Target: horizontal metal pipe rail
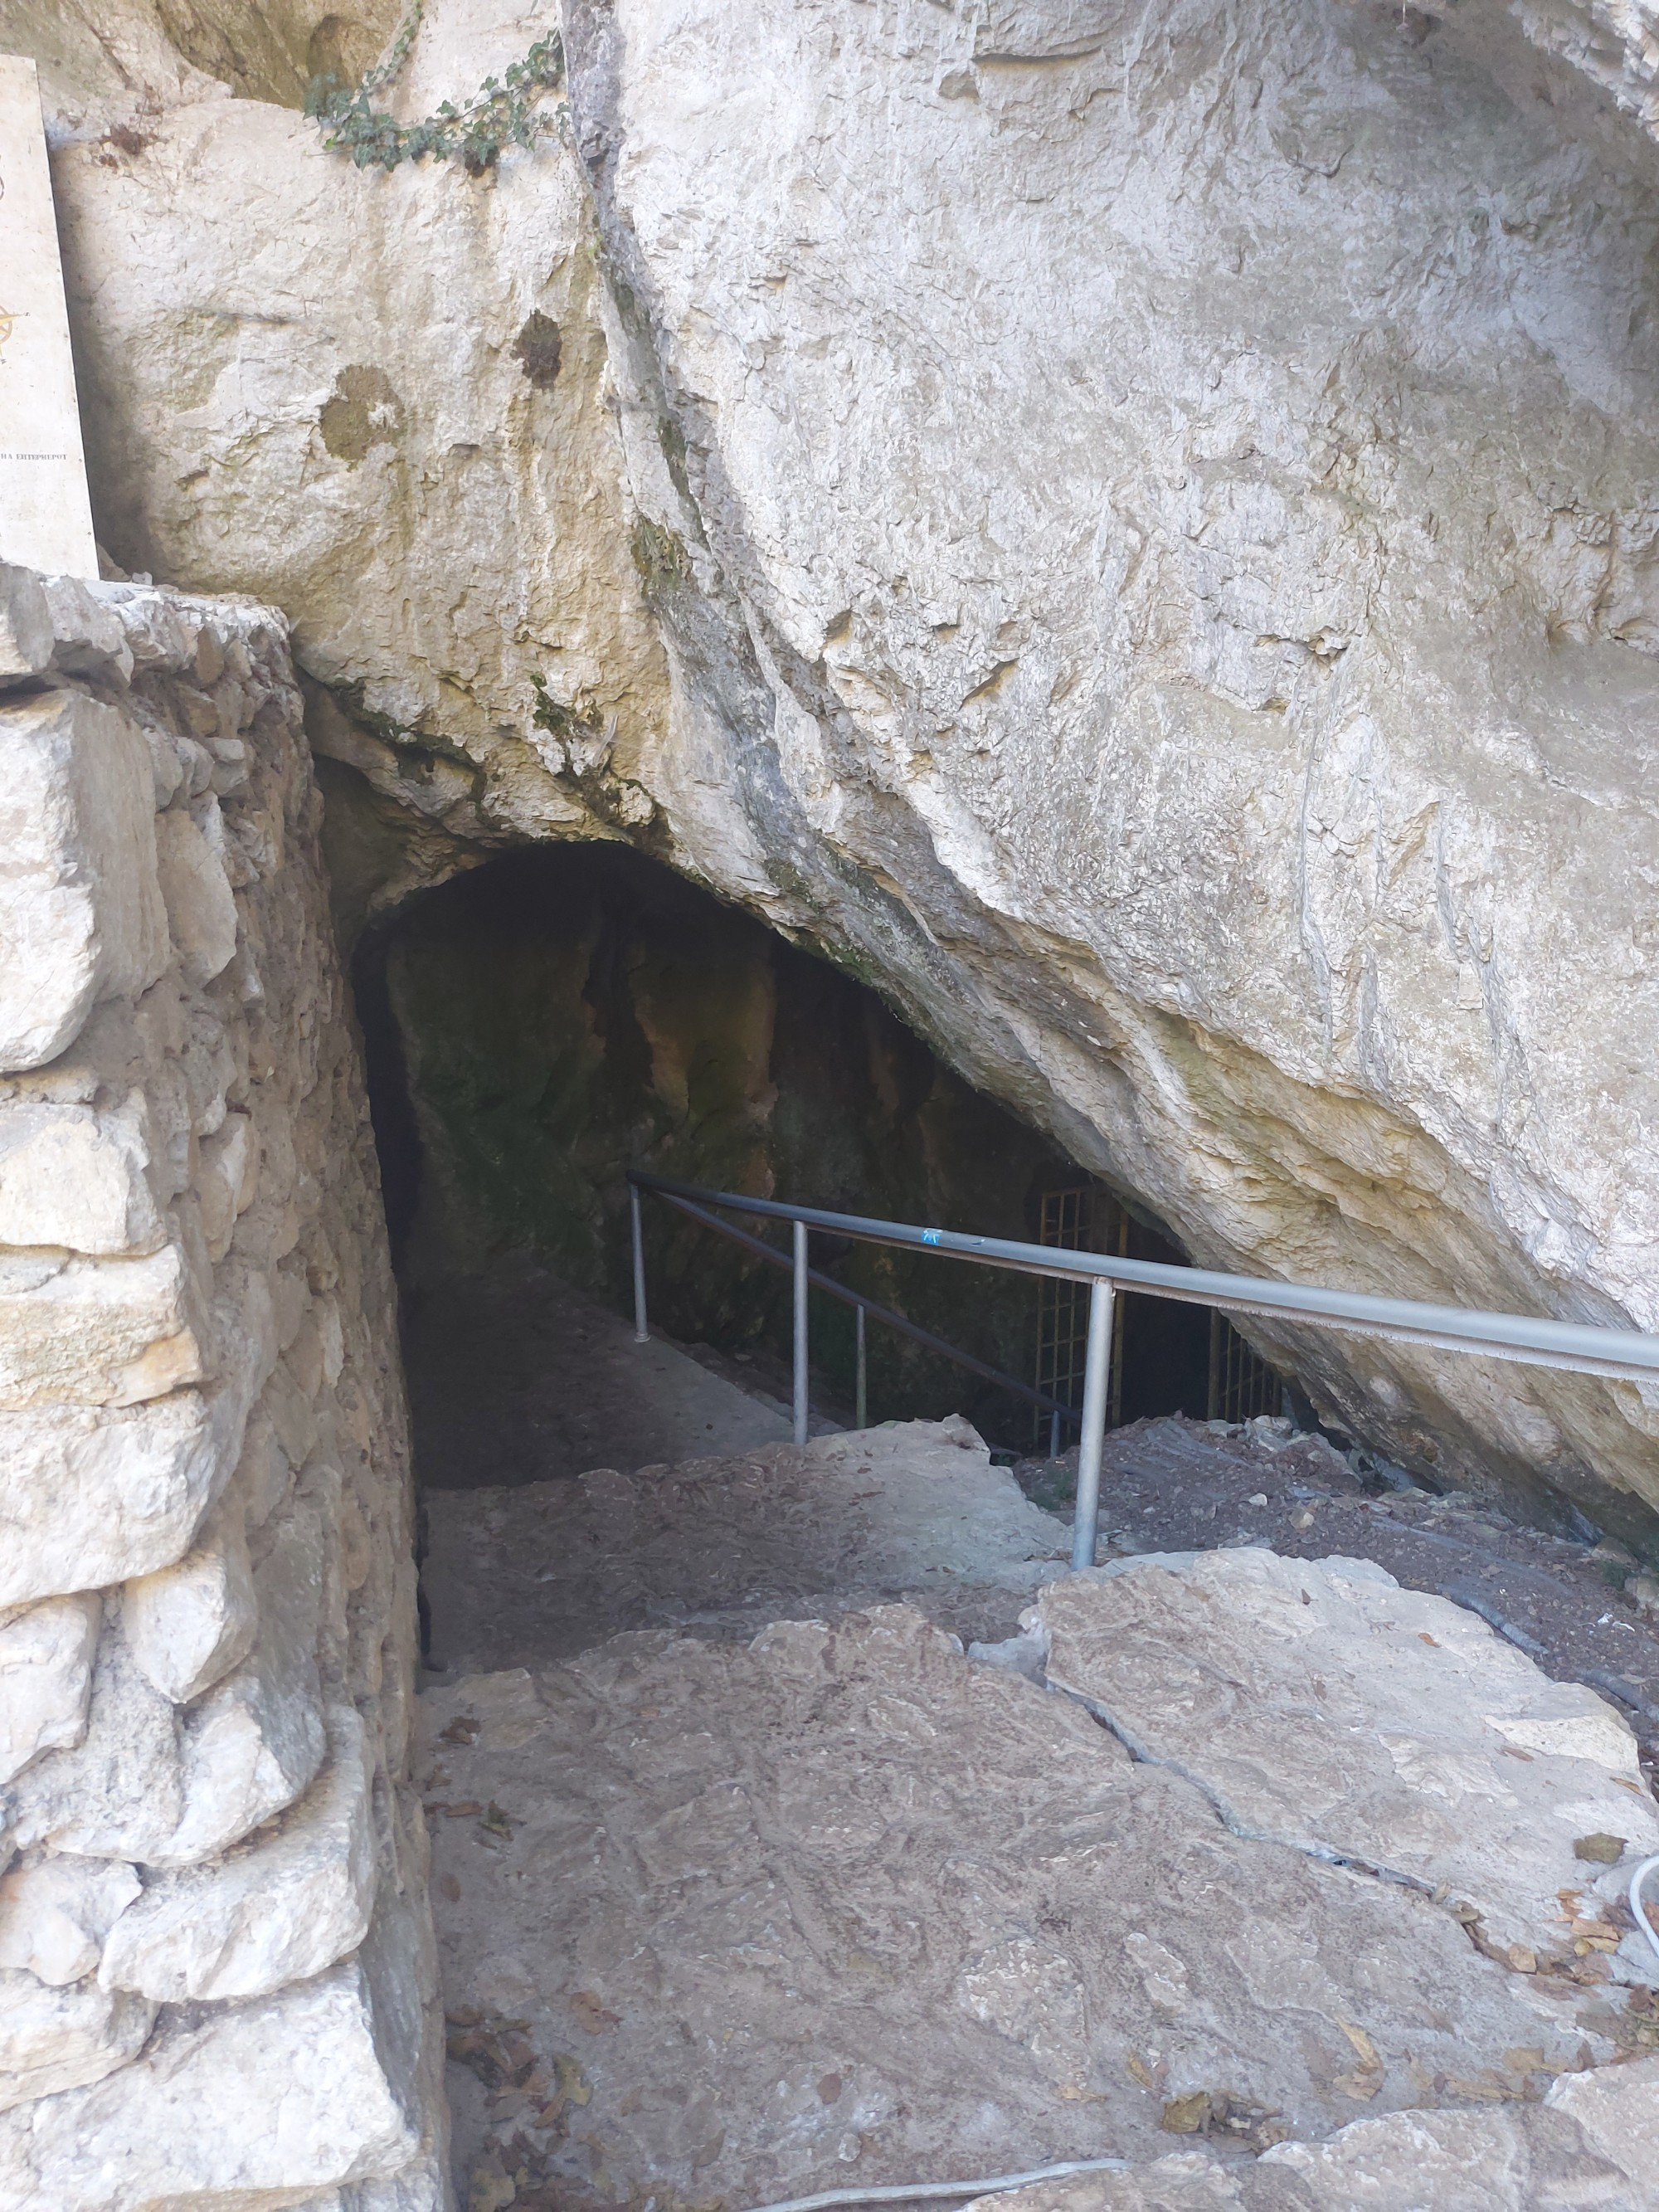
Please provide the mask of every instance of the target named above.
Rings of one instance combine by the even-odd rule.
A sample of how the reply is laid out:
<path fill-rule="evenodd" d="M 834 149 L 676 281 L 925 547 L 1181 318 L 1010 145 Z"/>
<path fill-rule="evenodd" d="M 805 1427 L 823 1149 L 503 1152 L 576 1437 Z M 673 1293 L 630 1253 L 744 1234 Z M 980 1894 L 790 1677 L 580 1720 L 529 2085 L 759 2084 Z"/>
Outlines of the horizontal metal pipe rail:
<path fill-rule="evenodd" d="M 1093 1564 L 1114 1296 L 1121 1289 L 1299 1326 L 1309 1326 L 1611 1378 L 1659 1382 L 1659 1337 L 1638 1332 L 1305 1285 L 965 1234 L 726 1193 L 629 1170 L 638 1333 L 644 1330 L 644 1292 L 637 1192 L 651 1191 L 687 1209 L 714 1207 L 793 1224 L 796 1282 L 797 1438 L 805 1441 L 799 1411 L 804 1385 L 804 1315 L 807 1274 L 804 1230 L 814 1228 L 861 1242 L 925 1251 L 1006 1270 L 1091 1285 L 1091 1299 L 1073 1559 L 1075 1567 Z"/>
<path fill-rule="evenodd" d="M 811 1286 L 878 1319 L 928 1349 L 1045 1411 L 1075 1419 L 1075 1411 L 1063 1401 L 999 1370 L 821 1271 L 809 1267 L 807 1275 Z M 704 1206 L 673 1192 L 659 1192 L 679 1211 L 787 1273 L 793 1267 L 793 1255 L 720 1219 Z"/>
<path fill-rule="evenodd" d="M 764 1218 L 793 1221 L 861 1241 L 928 1251 L 1009 1270 L 1085 1282 L 1105 1280 L 1119 1289 L 1285 1321 L 1561 1369 L 1629 1379 L 1659 1380 L 1659 1337 L 1632 1331 L 1278 1282 L 1174 1265 L 979 1237 L 722 1193 L 629 1170 L 628 1178 L 639 1188 Z"/>

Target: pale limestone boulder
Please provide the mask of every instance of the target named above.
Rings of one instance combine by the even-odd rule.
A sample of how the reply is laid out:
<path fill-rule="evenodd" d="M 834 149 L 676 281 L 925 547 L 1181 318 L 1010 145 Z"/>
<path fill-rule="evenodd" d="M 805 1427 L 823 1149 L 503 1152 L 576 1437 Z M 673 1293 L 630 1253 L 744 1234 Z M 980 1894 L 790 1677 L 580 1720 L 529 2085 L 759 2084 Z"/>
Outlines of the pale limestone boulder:
<path fill-rule="evenodd" d="M 228 1249 L 237 1220 L 252 1201 L 258 1185 L 259 1149 L 257 1130 L 251 1116 L 242 1112 L 228 1112 L 219 1131 L 203 1143 L 194 1185 L 203 1232 L 211 1260 L 216 1264 Z"/>
<path fill-rule="evenodd" d="M 0 1880 L 0 1968 L 25 1971 L 54 1988 L 76 1983 L 97 1969 L 103 1943 L 112 1926 L 143 1890 L 137 1871 L 131 1865 L 70 1855 L 31 1856 Z"/>
<path fill-rule="evenodd" d="M 1659 2058 L 1650 2057 L 1634 2063 L 1566 2075 L 1553 2084 L 1545 2101 L 1550 2112 L 1562 2115 L 1581 2135 L 1589 2148 L 1620 2172 L 1638 2181 L 1651 2199 L 1659 2197 Z"/>
<path fill-rule="evenodd" d="M 316 1512 L 297 1508 L 290 1514 L 252 1577 L 260 1632 L 252 1653 L 236 1669 L 190 1707 L 180 1728 L 183 1802 L 176 1832 L 144 1855 L 153 1866 L 191 1866 L 230 1848 L 258 1825 L 293 1803 L 309 1785 L 321 1765 L 327 1742 L 317 1659 L 328 1539 Z"/>
<path fill-rule="evenodd" d="M 238 918 L 234 894 L 222 861 L 205 830 L 189 811 L 176 806 L 155 819 L 157 859 L 171 935 L 187 981 L 199 986 L 220 974 L 235 954 Z M 210 801 L 210 822 L 217 823 L 217 801 Z"/>
<path fill-rule="evenodd" d="M 1655 2184 L 1656 2116 L 1659 2114 L 1659 2062 L 1652 2060 L 1562 2075 L 1538 2103 L 1510 2102 L 1486 2110 L 1410 2111 L 1359 2119 L 1319 2142 L 1291 2141 L 1274 2146 L 1255 2160 L 1222 2160 L 1204 2148 L 1178 2153 L 1123 2171 L 1076 2175 L 975 2200 L 963 2212 L 1651 2212 L 1659 2197 Z"/>
<path fill-rule="evenodd" d="M 0 688 L 33 678 L 50 665 L 54 641 L 51 611 L 41 580 L 33 571 L 0 562 Z"/>
<path fill-rule="evenodd" d="M 169 1244 L 149 1255 L 118 1259 L 93 1259 L 68 1255 L 0 1254 L 0 1410 L 70 1404 L 121 1407 L 138 1403 L 205 1380 L 209 1371 L 210 1287 L 201 1281 L 184 1246 Z"/>
<path fill-rule="evenodd" d="M 94 1857 L 143 1863 L 169 1846 L 185 1806 L 184 1778 L 175 1710 L 140 1674 L 118 1630 L 109 1627 L 99 1640 L 86 1732 L 75 1747 L 41 1754 L 12 1784 L 13 1843 Z"/>
<path fill-rule="evenodd" d="M 138 994 L 161 974 L 169 956 L 166 915 L 157 878 L 152 774 L 148 749 L 136 724 L 108 706 L 67 689 L 7 702 L 0 710 L 0 849 L 5 855 L 5 897 L 0 901 L 0 1068 L 27 1069 L 51 1060 L 72 1041 L 94 1004 L 105 995 Z"/>
<path fill-rule="evenodd" d="M 135 660 L 118 618 L 100 596 L 100 587 L 70 576 L 46 576 L 40 578 L 54 633 L 52 664 L 54 672 L 125 684 L 131 676 Z"/>
<path fill-rule="evenodd" d="M 79 1741 L 85 1730 L 91 1690 L 92 1666 L 102 1619 L 102 1598 L 95 1592 L 50 1600 L 0 1619 L 0 1784 L 10 1781 L 40 1752 L 67 1748 Z"/>
<path fill-rule="evenodd" d="M 242 1376 L 205 1389 L 181 1389 L 135 1407 L 100 1409 L 54 1407 L 0 1413 L 0 1604 L 13 1604 L 89 1584 L 100 1586 L 149 1573 L 179 1559 L 187 1551 L 204 1515 L 236 1465 L 247 1412 L 247 1391 Z"/>
<path fill-rule="evenodd" d="M 240 1501 L 232 1499 L 216 1512 L 196 1545 L 177 1565 L 125 1583 L 122 1594 L 122 1629 L 135 1662 L 157 1690 L 178 1705 L 197 1698 L 246 1656 L 258 1628 L 258 1613 L 247 1547 L 245 1514 Z"/>
<path fill-rule="evenodd" d="M 0 1971 L 0 2112 L 100 2080 L 137 2055 L 149 2036 L 156 2008 L 146 2000 L 125 1992 L 105 1990 L 89 1979 L 69 1987 L 52 1987 L 24 1972 Z"/>
<path fill-rule="evenodd" d="M 1266 2152 L 1258 2170 L 1262 2192 L 1248 2202 L 1273 2212 L 1275 2183 L 1306 2191 L 1287 2201 L 1314 2212 L 1650 2212 L 1659 2198 L 1659 2062 L 1650 2057 L 1635 2063 L 1560 2076 L 1539 2106 L 1509 2106 L 1496 2111 L 1401 2113 L 1358 2121 L 1322 2143 L 1285 2142 Z"/>
<path fill-rule="evenodd" d="M 267 1997 L 198 2013 L 188 2008 L 162 2027 L 140 2059 L 100 2082 L 0 2121 L 0 2207 L 6 2212 L 131 2212 L 292 2204 L 326 2189 L 407 2166 L 421 2148 L 421 2128 L 410 2097 L 416 2055 L 402 2039 L 395 2008 L 383 2006 L 361 1959 Z M 144 2001 L 97 1990 L 92 1994 L 108 2007 L 148 2013 Z M 433 2195 L 420 2212 L 446 2212 L 443 2195 Z"/>
<path fill-rule="evenodd" d="M 136 1091 L 118 1107 L 106 1110 L 73 1104 L 18 1102 L 0 1109 L 0 1246 L 60 1246 L 87 1255 L 126 1255 L 153 1252 L 167 1239 L 167 1226 L 149 1178 L 152 1158 L 144 1098 Z"/>
<path fill-rule="evenodd" d="M 1421 2112 L 1362 2119 L 1320 2143 L 1285 2143 L 1268 2151 L 1262 2163 L 1292 2189 L 1299 2181 L 1308 2196 L 1291 2199 L 1331 2212 L 1358 2203 L 1368 2212 L 1532 2212 L 1542 2203 L 1554 2209 L 1627 2204 L 1636 2212 L 1649 2200 L 1605 2194 L 1610 2179 L 1594 2158 L 1576 2160 L 1579 2171 L 1565 2187 L 1560 2172 L 1540 2172 L 1529 2137 L 1534 2132 L 1512 2111 Z"/>
<path fill-rule="evenodd" d="M 335 1707 L 328 1715 L 330 1759 L 323 1772 L 274 1833 L 220 1863 L 154 1878 L 115 1923 L 105 1945 L 100 1974 L 105 1987 L 131 1990 L 161 2002 L 238 1998 L 262 1995 L 318 1974 L 362 1942 L 369 1924 L 377 1881 L 363 1723 L 351 1707 Z"/>
<path fill-rule="evenodd" d="M 1139 1756 L 1170 1766 L 1195 1783 L 1234 1830 L 1371 1869 L 1476 1911 L 1483 1939 L 1519 1964 L 1571 1954 L 1560 1893 L 1587 1886 L 1573 1842 L 1593 1832 L 1622 1837 L 1630 1863 L 1659 1850 L 1659 1813 L 1638 1765 L 1637 1741 L 1620 1714 L 1581 1684 L 1554 1682 L 1479 1617 L 1447 1600 L 1407 1590 L 1372 1562 L 1337 1559 L 1310 1563 L 1252 1549 L 1145 1556 L 1052 1584 L 1035 1608 L 1050 1684 L 1083 1700 Z"/>

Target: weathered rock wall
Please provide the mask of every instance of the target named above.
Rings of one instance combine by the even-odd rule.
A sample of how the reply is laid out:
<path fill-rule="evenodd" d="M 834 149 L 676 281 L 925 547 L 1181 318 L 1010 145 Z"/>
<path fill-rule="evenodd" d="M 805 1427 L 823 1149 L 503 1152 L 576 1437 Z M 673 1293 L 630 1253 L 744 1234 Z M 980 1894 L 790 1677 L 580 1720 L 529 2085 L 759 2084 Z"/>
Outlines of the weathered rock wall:
<path fill-rule="evenodd" d="M 392 1292 L 360 1065 L 334 949 L 317 845 L 319 812 L 283 618 L 264 607 L 121 585 L 87 586 L 1 570 L 0 577 L 0 2205 L 70 2212 L 207 2203 L 418 2212 L 446 2203 L 422 1816 L 404 1785 L 415 1637 L 410 1508 Z"/>
<path fill-rule="evenodd" d="M 573 130 L 477 180 L 453 168 L 352 171 L 293 112 L 191 74 L 140 0 L 106 0 L 100 40 L 44 55 L 100 520 L 118 559 L 197 586 L 255 589 L 293 614 L 319 745 L 356 763 L 378 794 L 362 841 L 364 908 L 514 837 L 625 836 L 871 975 L 954 1066 L 1148 1203 L 1204 1263 L 1594 1320 L 1659 1325 L 1653 940 L 1659 357 L 1652 246 L 1659 197 L 1639 6 L 1424 9 L 1310 0 L 1133 9 L 1115 0 L 881 1 L 570 0 Z M 1269 1346 L 1337 1418 L 1413 1467 L 1578 1498 L 1598 1520 L 1651 1532 L 1659 1411 L 1635 1389 L 1305 1338 Z M 463 93 L 550 25 L 547 8 L 437 0 L 413 56 L 409 105 Z M 32 10 L 0 0 L 0 22 L 27 45 Z"/>

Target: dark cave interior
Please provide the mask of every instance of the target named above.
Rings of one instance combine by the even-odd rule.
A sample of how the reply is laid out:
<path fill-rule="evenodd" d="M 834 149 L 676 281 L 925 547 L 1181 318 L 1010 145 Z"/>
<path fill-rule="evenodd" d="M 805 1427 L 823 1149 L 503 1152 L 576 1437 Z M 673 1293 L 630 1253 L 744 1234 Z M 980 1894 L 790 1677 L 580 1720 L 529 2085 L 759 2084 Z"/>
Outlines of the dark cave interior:
<path fill-rule="evenodd" d="M 580 843 L 514 850 L 410 898 L 362 938 L 353 966 L 388 1220 L 408 1338 L 428 1302 L 456 1279 L 485 1274 L 508 1255 L 528 1255 L 574 1291 L 621 1313 L 629 1300 L 626 1169 L 630 1164 L 692 1183 L 994 1236 L 1048 1242 L 1080 1207 L 1084 1244 L 1174 1261 L 1185 1258 L 1155 1222 L 1095 1184 L 1045 1138 L 963 1082 L 864 983 L 649 860 L 617 845 Z M 788 1278 L 659 1203 L 646 1203 L 646 1245 L 653 1325 L 775 1375 L 788 1352 Z M 814 1234 L 811 1262 L 992 1365 L 1030 1382 L 1044 1359 L 1037 1285 L 1028 1279 Z M 1034 1408 L 877 1323 L 869 1331 L 870 1419 L 967 1415 L 996 1448 L 1029 1453 L 1048 1433 Z M 1124 1298 L 1113 1419 L 1210 1411 L 1210 1318 L 1203 1308 Z M 850 1419 L 855 1350 L 852 1309 L 813 1295 L 813 1398 L 833 1419 Z"/>

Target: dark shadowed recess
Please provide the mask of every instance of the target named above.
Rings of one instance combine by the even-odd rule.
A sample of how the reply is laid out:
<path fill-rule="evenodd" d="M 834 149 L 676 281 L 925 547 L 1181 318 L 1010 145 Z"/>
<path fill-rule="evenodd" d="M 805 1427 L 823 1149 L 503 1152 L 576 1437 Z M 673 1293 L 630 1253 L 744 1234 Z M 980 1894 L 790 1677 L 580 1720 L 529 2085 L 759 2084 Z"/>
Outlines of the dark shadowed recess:
<path fill-rule="evenodd" d="M 1087 1181 L 1050 1143 L 960 1079 L 863 983 L 647 859 L 617 846 L 566 844 L 517 851 L 408 901 L 360 945 L 354 969 L 390 1229 L 411 1344 L 435 1300 L 512 1255 L 532 1258 L 568 1284 L 623 1312 L 629 1297 L 625 1167 L 632 1164 L 696 1183 L 995 1236 L 1036 1238 L 1045 1194 Z M 788 1279 L 657 1202 L 647 1200 L 647 1249 L 653 1322 L 682 1340 L 775 1366 L 788 1346 Z M 815 1237 L 813 1262 L 1002 1370 L 1031 1380 L 1038 1347 L 1036 1284 L 957 1264 Z M 1031 1409 L 875 1324 L 869 1340 L 871 1419 L 966 1413 L 994 1443 L 1029 1450 L 1035 1438 Z M 1209 1324 L 1203 1310 L 1130 1300 L 1124 1335 L 1121 1420 L 1159 1412 L 1206 1413 Z M 853 1399 L 854 1323 L 850 1308 L 813 1298 L 814 1397 L 843 1413 Z M 1150 1220 L 1129 1229 L 1137 1255 L 1183 1258 Z"/>

